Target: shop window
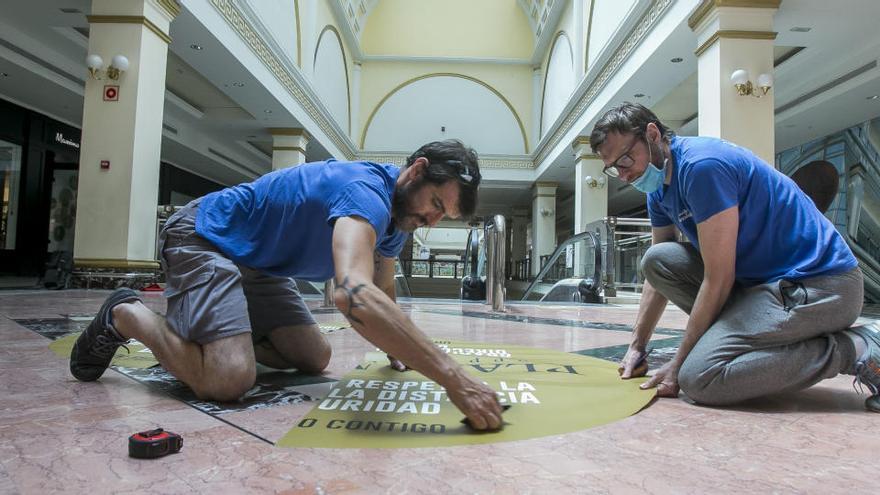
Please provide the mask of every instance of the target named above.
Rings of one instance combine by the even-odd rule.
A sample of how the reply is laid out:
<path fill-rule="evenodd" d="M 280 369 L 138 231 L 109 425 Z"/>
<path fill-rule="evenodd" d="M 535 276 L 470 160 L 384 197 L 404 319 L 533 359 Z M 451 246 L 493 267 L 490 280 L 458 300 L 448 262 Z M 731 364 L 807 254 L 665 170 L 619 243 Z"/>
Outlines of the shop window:
<path fill-rule="evenodd" d="M 22 147 L 18 145 L 0 140 L 0 197 L 2 197 L 2 205 L 0 205 L 0 249 L 10 250 L 15 248 L 17 220 L 19 215 L 19 196 L 21 176 Z"/>

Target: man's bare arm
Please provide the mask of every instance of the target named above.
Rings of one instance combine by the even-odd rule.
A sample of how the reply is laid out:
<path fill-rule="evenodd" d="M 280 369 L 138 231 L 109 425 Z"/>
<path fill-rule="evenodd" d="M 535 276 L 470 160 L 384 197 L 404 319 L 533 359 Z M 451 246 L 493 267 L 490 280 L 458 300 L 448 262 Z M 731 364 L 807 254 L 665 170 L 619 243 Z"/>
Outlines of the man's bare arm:
<path fill-rule="evenodd" d="M 495 429 L 501 426 L 501 409 L 494 391 L 469 375 L 450 357 L 435 346 L 403 313 L 391 298 L 374 283 L 373 252 L 376 240 L 374 228 L 365 220 L 355 217 L 343 217 L 336 221 L 333 237 L 333 254 L 336 271 L 336 286 L 335 299 L 336 305 L 362 336 L 385 352 L 397 357 L 414 369 L 446 388 L 450 400 L 465 414 L 476 429 Z"/>
<path fill-rule="evenodd" d="M 392 301 L 396 302 L 395 275 L 395 259 L 384 257 L 377 252 L 374 255 L 374 282 Z M 403 362 L 389 354 L 388 357 L 390 366 L 397 371 L 405 371 L 409 368 Z"/>

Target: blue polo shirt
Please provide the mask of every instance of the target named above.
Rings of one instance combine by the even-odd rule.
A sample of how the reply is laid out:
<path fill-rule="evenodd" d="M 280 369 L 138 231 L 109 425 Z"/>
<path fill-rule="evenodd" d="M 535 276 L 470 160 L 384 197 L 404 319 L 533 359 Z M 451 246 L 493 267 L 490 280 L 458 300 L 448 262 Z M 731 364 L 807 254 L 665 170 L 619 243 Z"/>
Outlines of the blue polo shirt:
<path fill-rule="evenodd" d="M 196 219 L 196 232 L 214 244 L 218 249 L 235 262 L 271 275 L 290 277 L 313 281 L 324 281 L 334 276 L 334 263 L 332 257 L 332 234 L 336 218 L 355 216 L 368 220 L 376 232 L 376 251 L 384 257 L 395 258 L 402 249 L 408 234 L 395 228 L 391 221 L 391 200 L 400 171 L 395 165 L 366 162 L 341 162 L 329 160 L 280 170 L 264 175 L 253 182 L 239 185 L 209 194 L 201 200 Z"/>
<path fill-rule="evenodd" d="M 670 146 L 674 162 L 671 184 L 647 196 L 648 210 L 652 226 L 661 227 L 673 224 L 699 249 L 697 224 L 732 206 L 739 207 L 739 227 L 736 248 L 736 280 L 746 286 L 776 281 L 781 279 L 796 280 L 822 275 L 839 274 L 855 268 L 858 263 L 845 241 L 829 220 L 816 209 L 813 203 L 790 178 L 777 171 L 746 149 L 716 138 L 675 136 Z"/>

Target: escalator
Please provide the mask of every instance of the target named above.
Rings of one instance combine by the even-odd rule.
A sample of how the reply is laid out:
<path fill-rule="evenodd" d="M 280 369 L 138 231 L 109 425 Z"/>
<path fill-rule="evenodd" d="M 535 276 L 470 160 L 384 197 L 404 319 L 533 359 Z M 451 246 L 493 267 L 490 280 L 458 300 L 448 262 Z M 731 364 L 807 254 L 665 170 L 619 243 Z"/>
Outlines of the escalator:
<path fill-rule="evenodd" d="M 483 241 L 482 230 L 476 227 L 472 227 L 468 236 L 464 260 L 464 275 L 461 281 L 460 299 L 470 301 L 482 301 L 486 299 L 486 254 Z"/>
<path fill-rule="evenodd" d="M 522 301 L 558 301 L 588 303 L 602 303 L 603 275 L 603 255 L 599 234 L 594 231 L 587 231 L 574 236 L 559 245 L 538 274 L 525 291 L 522 297 Z"/>

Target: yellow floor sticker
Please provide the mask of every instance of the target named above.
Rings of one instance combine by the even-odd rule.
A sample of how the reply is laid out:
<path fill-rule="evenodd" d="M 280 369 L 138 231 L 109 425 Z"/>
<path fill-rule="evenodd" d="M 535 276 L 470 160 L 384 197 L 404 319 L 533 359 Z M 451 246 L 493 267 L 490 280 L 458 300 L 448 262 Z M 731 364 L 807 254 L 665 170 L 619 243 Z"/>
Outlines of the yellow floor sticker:
<path fill-rule="evenodd" d="M 117 350 L 111 362 L 112 365 L 123 367 L 145 369 L 159 364 L 151 351 L 141 343 L 135 340 L 131 340 L 126 346 L 128 351 L 122 347 Z M 57 355 L 69 359 L 71 351 L 81 332 L 77 332 L 65 336 L 51 342 L 49 348 Z"/>
<path fill-rule="evenodd" d="M 482 444 L 526 439 L 577 431 L 605 424 L 630 416 L 649 404 L 655 394 L 654 390 L 640 390 L 638 385 L 646 379 L 620 380 L 615 363 L 575 354 L 517 346 L 446 341 L 435 341 L 437 345 L 464 366 L 466 370 L 496 390 L 501 403 L 512 407 L 504 413 L 505 427 L 500 432 L 477 433 L 461 423 L 463 416 L 448 399 L 444 389 L 415 371 L 397 372 L 390 369 L 383 354 L 370 353 L 366 361 L 338 382 L 319 403 L 296 424 L 276 445 L 283 447 L 340 448 L 408 448 Z"/>

